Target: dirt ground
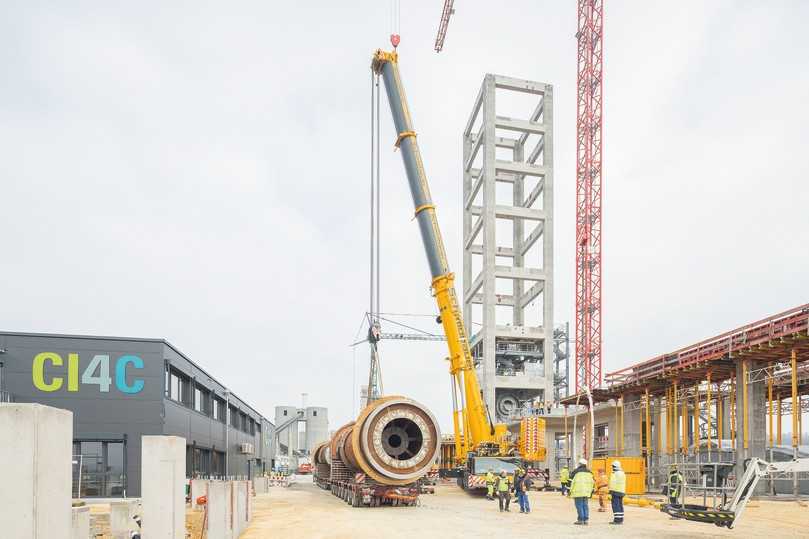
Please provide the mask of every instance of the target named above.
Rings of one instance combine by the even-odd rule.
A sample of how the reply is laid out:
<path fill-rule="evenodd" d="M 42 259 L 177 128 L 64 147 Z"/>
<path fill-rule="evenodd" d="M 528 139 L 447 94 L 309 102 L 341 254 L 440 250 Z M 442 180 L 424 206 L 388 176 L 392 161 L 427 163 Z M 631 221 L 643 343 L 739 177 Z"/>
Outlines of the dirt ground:
<path fill-rule="evenodd" d="M 270 494 L 257 496 L 254 500 L 254 518 L 248 530 L 241 535 L 241 539 L 275 538 L 338 539 L 435 537 L 440 538 L 462 537 L 466 539 L 499 537 L 522 538 L 577 536 L 582 537 L 642 537 L 671 538 L 710 537 L 775 537 L 779 539 L 795 537 L 809 538 L 809 507 L 800 507 L 794 502 L 757 501 L 746 509 L 739 525 L 732 531 L 709 524 L 670 520 L 668 516 L 653 508 L 626 507 L 626 523 L 621 527 L 608 525 L 611 514 L 597 512 L 598 501 L 591 500 L 590 524 L 587 528 L 572 525 L 576 518 L 573 501 L 553 492 L 533 492 L 529 494 L 532 512 L 526 515 L 513 505 L 510 513 L 500 513 L 495 502 L 467 494 L 454 485 L 440 485 L 434 495 L 421 495 L 421 507 L 351 508 L 344 502 L 304 480 L 286 488 L 272 488 Z"/>

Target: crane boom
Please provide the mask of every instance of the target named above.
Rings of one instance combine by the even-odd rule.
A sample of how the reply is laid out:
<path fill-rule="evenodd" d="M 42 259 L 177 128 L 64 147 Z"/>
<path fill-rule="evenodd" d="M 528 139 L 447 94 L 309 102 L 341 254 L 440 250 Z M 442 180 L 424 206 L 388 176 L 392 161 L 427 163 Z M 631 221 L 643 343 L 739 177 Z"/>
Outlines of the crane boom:
<path fill-rule="evenodd" d="M 449 350 L 450 373 L 461 390 L 462 404 L 454 417 L 456 440 L 461 450 L 458 456 L 464 461 L 467 451 L 497 454 L 503 437 L 507 430 L 506 425 L 492 425 L 484 402 L 475 370 L 466 330 L 458 303 L 454 285 L 454 274 L 450 271 L 446 254 L 417 141 L 398 67 L 398 53 L 377 50 L 373 57 L 372 68 L 383 79 L 397 135 L 396 144 L 401 153 L 415 209 L 415 217 L 418 223 L 432 279 L 431 286 L 433 295 L 436 299 Z"/>

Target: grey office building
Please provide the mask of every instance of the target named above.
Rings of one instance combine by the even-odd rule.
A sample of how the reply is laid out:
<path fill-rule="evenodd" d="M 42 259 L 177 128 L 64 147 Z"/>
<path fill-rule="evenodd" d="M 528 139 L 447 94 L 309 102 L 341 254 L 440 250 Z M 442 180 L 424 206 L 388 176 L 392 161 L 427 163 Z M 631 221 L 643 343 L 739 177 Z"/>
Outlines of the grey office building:
<path fill-rule="evenodd" d="M 273 424 L 165 340 L 0 332 L 0 396 L 4 402 L 35 402 L 72 411 L 74 415 L 74 496 L 89 497 L 140 496 L 141 436 L 146 435 L 177 435 L 187 440 L 187 472 L 189 476 L 252 476 L 270 470 L 273 464 Z"/>

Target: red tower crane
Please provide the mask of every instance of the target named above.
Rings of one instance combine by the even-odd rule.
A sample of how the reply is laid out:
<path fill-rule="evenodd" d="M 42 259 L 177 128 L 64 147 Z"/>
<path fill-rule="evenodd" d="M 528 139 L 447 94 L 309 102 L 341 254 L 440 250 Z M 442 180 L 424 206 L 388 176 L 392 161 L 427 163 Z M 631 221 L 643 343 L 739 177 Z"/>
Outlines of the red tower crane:
<path fill-rule="evenodd" d="M 576 337 L 575 342 L 576 392 L 599 387 L 602 382 L 602 140 L 603 80 L 603 0 L 578 0 L 578 12 L 577 111 L 576 244 Z"/>

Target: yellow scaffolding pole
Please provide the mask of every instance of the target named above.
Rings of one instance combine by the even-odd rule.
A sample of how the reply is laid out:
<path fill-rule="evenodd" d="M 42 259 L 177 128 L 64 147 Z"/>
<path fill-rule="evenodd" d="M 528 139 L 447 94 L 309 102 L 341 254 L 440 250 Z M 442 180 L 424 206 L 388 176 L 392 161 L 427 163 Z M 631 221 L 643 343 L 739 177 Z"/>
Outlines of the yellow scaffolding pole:
<path fill-rule="evenodd" d="M 623 456 L 624 444 L 624 397 L 625 396 L 621 395 L 620 400 L 620 438 L 619 436 L 620 444 L 620 451 L 619 455 Z"/>
<path fill-rule="evenodd" d="M 674 396 L 672 404 L 673 418 L 673 452 L 676 452 L 680 444 L 679 440 L 678 407 L 678 384 L 675 379 L 673 390 Z"/>
<path fill-rule="evenodd" d="M 711 429 L 711 424 L 712 412 L 711 408 L 712 400 L 712 396 L 711 392 L 712 388 L 711 379 L 711 373 L 710 370 L 707 374 L 707 398 L 706 402 L 707 422 L 706 427 L 708 439 L 707 445 L 708 449 L 709 461 L 710 459 L 711 449 L 713 441 Z"/>
<path fill-rule="evenodd" d="M 745 458 L 747 455 L 747 451 L 749 448 L 749 421 L 748 398 L 748 363 L 746 359 L 742 363 L 742 373 L 743 381 L 742 379 L 743 415 L 743 447 L 745 451 Z"/>
<path fill-rule="evenodd" d="M 682 408 L 681 413 L 682 431 L 681 436 L 681 450 L 683 455 L 687 455 L 688 451 L 688 421 L 687 398 L 684 391 L 682 398 L 681 403 Z"/>
<path fill-rule="evenodd" d="M 791 395 L 792 417 L 792 447 L 797 448 L 799 444 L 798 432 L 799 430 L 798 419 L 800 415 L 800 403 L 798 402 L 797 387 L 797 352 L 794 348 L 791 353 Z"/>
<path fill-rule="evenodd" d="M 699 428 L 699 386 L 698 384 L 694 386 L 694 392 L 693 425 L 693 442 L 695 454 L 699 449 L 700 445 Z"/>
<path fill-rule="evenodd" d="M 777 400 L 776 404 L 777 408 L 777 434 L 776 439 L 779 446 L 782 444 L 782 419 L 781 400 L 781 396 L 780 391 L 777 395 Z"/>
<path fill-rule="evenodd" d="M 672 391 L 669 386 L 666 390 L 666 423 L 667 427 L 666 446 L 666 454 L 671 455 L 672 453 L 672 415 L 671 417 L 672 400 L 671 399 Z"/>
<path fill-rule="evenodd" d="M 646 442 L 646 446 L 647 454 L 651 454 L 653 446 L 653 441 L 651 435 L 651 421 L 650 398 L 648 388 L 645 391 L 645 395 L 646 407 L 645 414 Z"/>
<path fill-rule="evenodd" d="M 662 401 L 659 397 L 655 409 L 655 421 L 657 436 L 657 447 L 656 451 L 659 456 L 662 452 L 662 428 L 663 422 L 662 417 L 663 413 L 662 406 Z"/>
<path fill-rule="evenodd" d="M 723 426 L 723 404 L 724 398 L 721 394 L 721 388 L 718 384 L 717 391 L 716 409 L 717 423 L 718 446 L 721 450 L 721 446 L 724 435 Z"/>
<path fill-rule="evenodd" d="M 736 382 L 735 375 L 731 375 L 731 380 L 730 409 L 730 430 L 731 438 L 734 450 L 737 450 L 736 429 Z"/>
<path fill-rule="evenodd" d="M 773 378 L 771 374 L 767 379 L 768 391 L 768 417 L 769 439 L 769 445 L 772 449 L 774 440 L 773 419 Z"/>

